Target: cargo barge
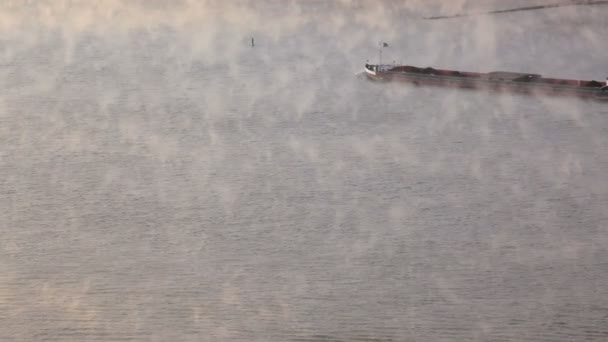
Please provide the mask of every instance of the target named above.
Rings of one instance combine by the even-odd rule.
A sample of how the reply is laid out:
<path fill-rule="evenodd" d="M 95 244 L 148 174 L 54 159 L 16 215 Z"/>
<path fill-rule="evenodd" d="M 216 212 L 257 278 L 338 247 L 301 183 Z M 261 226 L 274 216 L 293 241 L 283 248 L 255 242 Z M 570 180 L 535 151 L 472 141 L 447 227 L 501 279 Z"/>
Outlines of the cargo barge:
<path fill-rule="evenodd" d="M 370 79 L 384 81 L 401 81 L 423 86 L 436 86 L 472 89 L 482 89 L 503 92 L 508 92 L 530 94 L 538 94 L 560 96 L 574 96 L 582 98 L 602 100 L 608 100 L 608 77 L 606 82 L 550 78 L 543 77 L 538 74 L 498 71 L 485 73 L 438 69 L 429 67 L 423 68 L 406 65 L 365 64 L 365 73 Z"/>

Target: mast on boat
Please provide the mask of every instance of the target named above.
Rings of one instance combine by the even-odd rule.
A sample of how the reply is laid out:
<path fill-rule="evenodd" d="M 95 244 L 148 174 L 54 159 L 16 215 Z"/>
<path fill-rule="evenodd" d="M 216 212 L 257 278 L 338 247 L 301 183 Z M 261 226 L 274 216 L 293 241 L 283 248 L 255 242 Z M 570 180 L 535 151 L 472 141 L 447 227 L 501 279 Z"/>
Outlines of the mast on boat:
<path fill-rule="evenodd" d="M 378 43 L 379 49 L 378 51 L 379 55 L 378 61 L 378 65 L 379 67 L 382 63 L 382 52 L 384 47 L 388 47 L 389 45 L 385 42 L 380 42 Z"/>

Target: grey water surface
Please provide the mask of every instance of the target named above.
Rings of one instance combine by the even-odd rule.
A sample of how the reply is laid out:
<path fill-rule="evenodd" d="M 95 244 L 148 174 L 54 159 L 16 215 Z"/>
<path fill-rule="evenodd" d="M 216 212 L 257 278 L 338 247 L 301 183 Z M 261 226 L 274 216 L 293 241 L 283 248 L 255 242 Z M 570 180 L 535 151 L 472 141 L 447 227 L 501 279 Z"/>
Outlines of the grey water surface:
<path fill-rule="evenodd" d="M 389 43 L 382 53 L 383 61 L 475 71 L 507 70 L 538 73 L 555 77 L 603 80 L 608 74 L 608 6 L 572 6 L 532 11 L 428 21 L 424 17 L 515 8 L 530 1 L 230 1 L 40 1 L 0 4 L 0 341 L 608 341 L 608 104 L 574 99 L 510 95 L 370 82 L 359 75 L 366 60 L 377 62 L 379 41 Z"/>

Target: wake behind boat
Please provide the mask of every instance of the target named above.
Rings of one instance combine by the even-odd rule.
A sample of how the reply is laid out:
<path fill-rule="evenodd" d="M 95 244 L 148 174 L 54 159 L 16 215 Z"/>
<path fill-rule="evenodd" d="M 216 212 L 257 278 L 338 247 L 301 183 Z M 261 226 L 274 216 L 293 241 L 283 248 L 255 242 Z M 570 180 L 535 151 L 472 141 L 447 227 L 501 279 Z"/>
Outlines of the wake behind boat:
<path fill-rule="evenodd" d="M 608 100 L 608 77 L 606 82 L 550 78 L 545 78 L 538 74 L 497 71 L 485 73 L 471 72 L 430 68 L 432 67 L 423 68 L 406 65 L 365 64 L 365 72 L 368 78 L 375 80 L 388 81 L 400 81 L 407 82 L 417 85 L 424 85 L 475 89 L 479 89 L 530 94 L 565 95 L 602 100 Z"/>

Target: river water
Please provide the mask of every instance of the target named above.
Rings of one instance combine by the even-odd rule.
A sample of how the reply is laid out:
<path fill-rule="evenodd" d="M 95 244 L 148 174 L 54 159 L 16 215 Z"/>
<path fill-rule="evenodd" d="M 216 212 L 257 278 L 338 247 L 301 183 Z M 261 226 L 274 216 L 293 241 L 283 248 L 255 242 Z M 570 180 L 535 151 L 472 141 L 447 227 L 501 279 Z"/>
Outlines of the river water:
<path fill-rule="evenodd" d="M 475 71 L 505 70 L 541 73 L 547 76 L 601 80 L 608 75 L 604 52 L 608 50 L 608 6 L 577 6 L 440 20 L 423 20 L 425 16 L 471 13 L 529 5 L 530 1 L 423 1 L 393 2 L 337 1 L 235 2 L 151 1 L 42 1 L 0 4 L 0 273 L 0 341 L 608 341 L 608 104 L 580 100 L 512 95 L 374 83 L 357 76 L 366 60 L 378 60 L 378 42 L 388 42 L 382 53 L 383 61 Z"/>

